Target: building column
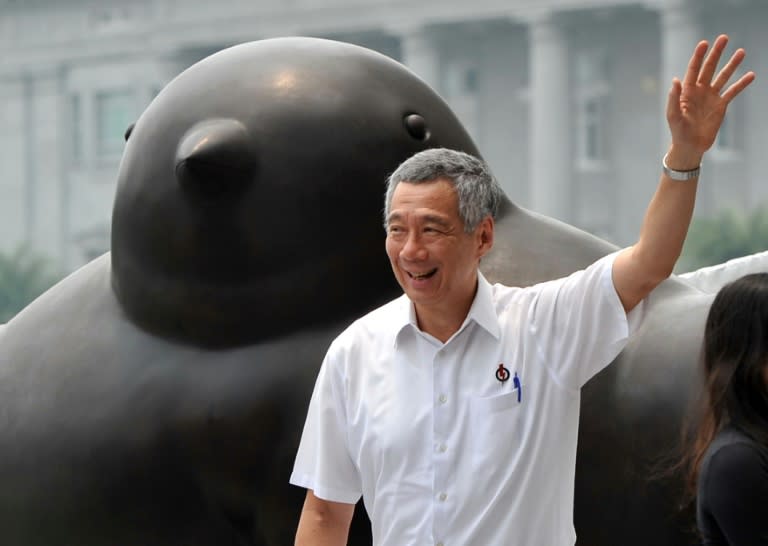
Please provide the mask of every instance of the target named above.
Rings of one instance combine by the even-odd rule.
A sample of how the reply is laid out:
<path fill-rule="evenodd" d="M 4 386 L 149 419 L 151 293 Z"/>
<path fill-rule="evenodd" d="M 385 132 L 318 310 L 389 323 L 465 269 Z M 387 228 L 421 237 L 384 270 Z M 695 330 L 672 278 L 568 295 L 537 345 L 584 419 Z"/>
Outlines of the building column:
<path fill-rule="evenodd" d="M 400 37 L 402 57 L 401 61 L 405 65 L 437 92 L 440 93 L 441 82 L 440 77 L 440 64 L 439 49 L 429 30 L 420 25 L 398 30 L 396 35 Z"/>
<path fill-rule="evenodd" d="M 530 120 L 529 124 L 530 206 L 535 211 L 566 222 L 571 220 L 571 130 L 567 42 L 563 31 L 550 15 L 542 15 L 529 22 Z"/>
<path fill-rule="evenodd" d="M 690 58 L 695 46 L 704 36 L 699 23 L 696 12 L 687 0 L 664 0 L 655 4 L 659 14 L 661 41 L 661 67 L 659 91 L 661 106 L 659 144 L 658 158 L 661 158 L 667 151 L 671 142 L 670 131 L 664 114 L 673 77 L 684 78 Z M 709 183 L 701 183 L 697 192 L 697 213 L 710 213 L 718 208 L 717 190 L 716 185 Z M 704 165 L 705 175 L 703 180 L 707 178 L 708 165 Z"/>
<path fill-rule="evenodd" d="M 695 46 L 702 37 L 698 22 L 694 13 L 686 0 L 666 0 L 656 5 L 660 15 L 661 37 L 661 80 L 660 89 L 662 105 L 662 112 L 666 111 L 667 100 L 673 77 L 677 77 L 682 80 L 686 72 L 689 60 Z M 661 144 L 663 154 L 667 151 L 670 141 L 670 136 L 667 124 L 663 119 L 662 125 Z"/>

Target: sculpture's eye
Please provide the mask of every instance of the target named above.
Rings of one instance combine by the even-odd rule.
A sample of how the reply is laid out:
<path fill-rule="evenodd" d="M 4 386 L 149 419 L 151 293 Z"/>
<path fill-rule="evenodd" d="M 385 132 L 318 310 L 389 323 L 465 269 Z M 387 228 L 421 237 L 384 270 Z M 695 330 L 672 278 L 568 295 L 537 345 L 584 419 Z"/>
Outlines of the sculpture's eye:
<path fill-rule="evenodd" d="M 135 122 L 131 123 L 125 131 L 124 136 L 125 141 L 127 142 L 134 128 L 135 124 Z"/>
<path fill-rule="evenodd" d="M 404 119 L 404 125 L 409 134 L 415 139 L 419 141 L 425 141 L 431 136 L 425 120 L 420 114 L 407 114 Z"/>

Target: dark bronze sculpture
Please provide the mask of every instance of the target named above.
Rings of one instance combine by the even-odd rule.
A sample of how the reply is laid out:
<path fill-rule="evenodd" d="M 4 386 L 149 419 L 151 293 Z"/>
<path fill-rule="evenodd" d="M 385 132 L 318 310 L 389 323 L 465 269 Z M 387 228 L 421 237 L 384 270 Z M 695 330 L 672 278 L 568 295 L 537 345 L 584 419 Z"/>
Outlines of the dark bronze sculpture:
<path fill-rule="evenodd" d="M 131 130 L 121 168 L 113 215 L 112 253 L 97 259 L 51 289 L 0 330 L 0 543 L 11 545 L 291 545 L 304 493 L 287 482 L 316 372 L 329 342 L 350 320 L 399 293 L 384 253 L 381 214 L 385 178 L 403 159 L 427 147 L 444 146 L 480 154 L 444 101 L 401 65 L 366 49 L 329 41 L 293 38 L 243 44 L 211 56 L 182 73 L 161 92 Z M 584 390 L 577 473 L 576 522 L 580 545 L 684 545 L 668 481 L 647 481 L 648 464 L 673 441 L 692 386 L 702 324 L 711 297 L 674 278 L 664 283 L 647 301 L 645 325 L 617 362 L 593 380 Z M 523 285 L 564 275 L 613 250 L 613 245 L 507 202 L 497 226 L 495 249 L 482 266 L 490 280 Z M 370 544 L 364 518 L 353 527 L 351 545 Z"/>

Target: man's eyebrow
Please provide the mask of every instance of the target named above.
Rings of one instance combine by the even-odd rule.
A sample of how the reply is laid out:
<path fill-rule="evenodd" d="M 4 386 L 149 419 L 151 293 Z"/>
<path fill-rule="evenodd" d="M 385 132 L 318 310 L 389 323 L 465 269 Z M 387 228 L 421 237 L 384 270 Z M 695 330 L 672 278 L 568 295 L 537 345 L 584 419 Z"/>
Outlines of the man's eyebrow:
<path fill-rule="evenodd" d="M 441 216 L 432 214 L 426 214 L 421 218 L 424 223 L 428 223 L 438 225 L 447 228 L 451 226 L 450 222 Z M 403 215 L 397 212 L 393 212 L 388 216 L 387 223 L 389 224 L 393 222 L 403 221 Z"/>
<path fill-rule="evenodd" d="M 444 218 L 440 216 L 427 214 L 422 219 L 427 223 L 436 224 L 443 227 L 450 227 L 450 222 Z"/>

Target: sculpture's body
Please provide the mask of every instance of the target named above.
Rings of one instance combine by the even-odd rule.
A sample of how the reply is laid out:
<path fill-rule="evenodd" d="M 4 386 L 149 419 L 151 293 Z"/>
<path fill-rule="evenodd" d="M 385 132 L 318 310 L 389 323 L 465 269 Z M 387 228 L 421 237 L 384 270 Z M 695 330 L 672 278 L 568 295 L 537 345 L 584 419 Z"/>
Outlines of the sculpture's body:
<path fill-rule="evenodd" d="M 290 470 L 291 449 L 302 423 L 301 411 L 316 368 L 316 354 L 323 354 L 335 325 L 295 333 L 247 347 L 212 352 L 152 336 L 130 324 L 111 292 L 109 259 L 105 255 L 58 285 L 8 324 L 1 348 L 0 457 L 0 543 L 16 546 L 55 544 L 102 545 L 168 545 L 287 544 L 303 495 L 285 484 L 284 474 Z"/>
<path fill-rule="evenodd" d="M 129 140 L 121 170 L 113 220 L 113 251 L 65 279 L 0 330 L 0 543 L 12 545 L 281 545 L 291 543 L 304 492 L 286 483 L 316 373 L 329 341 L 353 318 L 398 294 L 384 253 L 381 214 L 385 176 L 407 157 L 426 147 L 443 146 L 479 153 L 455 117 L 431 90 L 397 63 L 358 47 L 311 39 L 279 39 L 234 47 L 197 64 L 171 83 L 140 118 Z M 674 440 L 693 380 L 701 328 L 710 297 L 675 279 L 664 283 L 647 301 L 645 326 L 615 364 L 592 381 L 584 391 L 577 478 L 576 525 L 582 545 L 683 544 L 680 533 L 669 521 L 674 503 L 648 484 L 645 464 Z M 582 268 L 614 247 L 591 236 L 506 203 L 497 224 L 495 248 L 482 265 L 489 280 L 528 285 Z M 355 528 L 350 545 L 367 543 L 365 526 Z"/>

